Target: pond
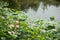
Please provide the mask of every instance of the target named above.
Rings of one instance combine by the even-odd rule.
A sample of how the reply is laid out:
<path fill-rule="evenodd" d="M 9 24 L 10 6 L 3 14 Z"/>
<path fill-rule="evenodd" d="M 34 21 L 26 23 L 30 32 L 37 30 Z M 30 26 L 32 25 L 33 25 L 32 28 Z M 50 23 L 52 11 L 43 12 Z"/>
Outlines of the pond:
<path fill-rule="evenodd" d="M 43 20 L 47 19 L 46 20 L 48 19 L 49 21 L 49 17 L 54 16 L 56 20 L 60 20 L 60 0 L 59 0 L 10 0 L 6 2 L 9 2 L 10 5 L 7 7 L 15 8 L 23 11 L 27 13 L 27 16 L 33 19 L 36 18 L 45 19 Z M 14 3 L 12 2 L 14 1 Z M 10 4 L 10 2 L 11 2 L 11 3 Z"/>
<path fill-rule="evenodd" d="M 48 6 L 50 5 L 47 5 L 47 8 L 43 9 L 43 4 L 41 2 L 37 10 L 36 11 L 33 9 L 31 7 L 26 10 L 27 16 L 33 19 L 36 18 L 41 18 L 39 19 L 47 20 L 48 19 L 49 21 L 49 17 L 54 16 L 55 18 L 55 20 L 60 20 L 60 6 L 57 7 L 52 5 Z"/>

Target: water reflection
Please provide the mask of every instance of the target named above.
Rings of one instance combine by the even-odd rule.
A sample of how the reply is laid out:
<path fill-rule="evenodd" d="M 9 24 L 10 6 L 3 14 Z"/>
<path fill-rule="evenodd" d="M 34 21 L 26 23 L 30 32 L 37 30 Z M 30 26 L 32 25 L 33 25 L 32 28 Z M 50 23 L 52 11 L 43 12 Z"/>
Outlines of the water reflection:
<path fill-rule="evenodd" d="M 60 20 L 60 6 L 58 7 L 51 5 L 49 6 L 48 4 L 47 9 L 43 10 L 42 7 L 43 9 L 42 5 L 43 5 L 41 2 L 40 4 L 37 11 L 35 11 L 31 8 L 30 7 L 27 11 L 27 14 L 30 18 L 37 17 L 41 19 L 49 19 L 49 17 L 54 16 L 56 20 Z"/>
<path fill-rule="evenodd" d="M 30 18 L 35 17 L 39 17 L 41 19 L 46 19 L 47 17 L 47 19 L 51 16 L 53 16 L 57 19 L 55 20 L 60 20 L 60 15 L 59 17 L 60 13 L 60 0 L 3 0 L 6 1 L 9 3 L 9 6 L 7 7 L 14 8 L 24 11 L 25 11 Z"/>

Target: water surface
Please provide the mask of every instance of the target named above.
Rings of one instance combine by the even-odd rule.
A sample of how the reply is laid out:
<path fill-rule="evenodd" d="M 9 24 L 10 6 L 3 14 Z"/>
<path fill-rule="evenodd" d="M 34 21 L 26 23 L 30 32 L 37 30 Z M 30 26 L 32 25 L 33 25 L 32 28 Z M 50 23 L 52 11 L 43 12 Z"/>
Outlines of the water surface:
<path fill-rule="evenodd" d="M 38 18 L 42 19 L 46 20 L 44 19 L 49 19 L 49 17 L 54 16 L 55 18 L 55 20 L 60 20 L 60 6 L 57 7 L 52 5 L 48 6 L 50 5 L 47 5 L 47 8 L 43 9 L 43 4 L 41 2 L 37 10 L 38 11 L 36 11 L 30 7 L 30 8 L 26 10 L 28 12 L 26 12 L 28 16 L 29 17 L 35 19 L 33 18 Z"/>

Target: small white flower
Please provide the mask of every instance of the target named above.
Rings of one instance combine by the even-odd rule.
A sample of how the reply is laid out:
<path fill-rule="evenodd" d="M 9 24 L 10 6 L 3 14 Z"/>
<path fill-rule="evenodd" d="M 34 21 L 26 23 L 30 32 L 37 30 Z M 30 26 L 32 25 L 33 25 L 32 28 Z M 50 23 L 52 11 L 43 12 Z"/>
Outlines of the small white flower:
<path fill-rule="evenodd" d="M 5 17 L 1 16 L 0 17 L 0 18 L 5 19 Z"/>
<path fill-rule="evenodd" d="M 52 31 L 58 31 L 56 29 L 52 29 Z"/>
<path fill-rule="evenodd" d="M 16 28 L 19 28 L 19 25 L 16 25 Z"/>
<path fill-rule="evenodd" d="M 12 32 L 8 31 L 9 34 L 12 34 L 10 33 Z"/>
<path fill-rule="evenodd" d="M 17 19 L 16 23 L 18 24 L 19 22 Z"/>
<path fill-rule="evenodd" d="M 11 25 L 9 25 L 7 26 L 11 28 L 15 26 L 13 24 L 9 24 Z"/>
<path fill-rule="evenodd" d="M 46 30 L 40 29 L 41 32 L 46 32 Z"/>

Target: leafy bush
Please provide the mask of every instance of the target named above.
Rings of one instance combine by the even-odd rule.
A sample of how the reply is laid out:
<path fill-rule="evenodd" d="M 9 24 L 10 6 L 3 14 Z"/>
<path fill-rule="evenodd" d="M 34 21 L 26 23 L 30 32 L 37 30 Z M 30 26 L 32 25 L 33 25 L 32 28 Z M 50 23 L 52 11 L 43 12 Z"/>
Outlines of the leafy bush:
<path fill-rule="evenodd" d="M 55 21 L 49 21 L 47 22 L 43 20 L 36 20 L 38 21 L 32 20 L 34 21 L 28 20 L 28 19 L 25 13 L 21 11 L 18 11 L 14 9 L 6 8 L 5 6 L 6 3 L 2 3 L 5 4 L 2 6 L 0 6 L 0 40 L 60 40 L 60 35 L 59 28 L 55 28 L 60 26 L 57 25 L 60 25 L 60 23 L 58 22 L 55 23 Z"/>

